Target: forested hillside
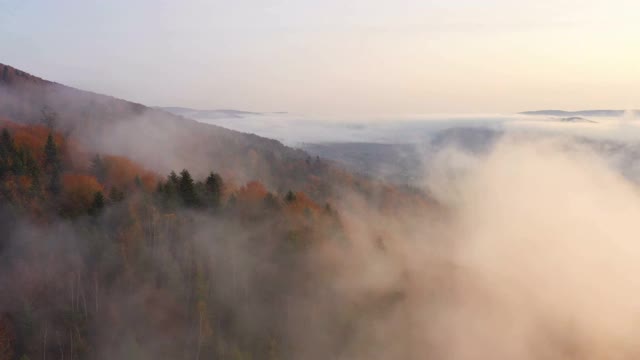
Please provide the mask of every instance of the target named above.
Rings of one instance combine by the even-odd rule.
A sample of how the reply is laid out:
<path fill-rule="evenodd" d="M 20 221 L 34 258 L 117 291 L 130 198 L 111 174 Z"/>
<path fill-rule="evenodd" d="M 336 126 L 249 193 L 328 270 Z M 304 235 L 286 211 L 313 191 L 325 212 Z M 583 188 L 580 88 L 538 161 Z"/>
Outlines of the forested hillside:
<path fill-rule="evenodd" d="M 0 284 L 0 359 L 270 359 L 319 358 L 348 351 L 358 342 L 345 336 L 361 321 L 356 308 L 346 309 L 338 279 L 344 276 L 334 265 L 362 230 L 350 230 L 341 213 L 353 211 L 339 206 L 346 195 L 384 214 L 393 214 L 398 208 L 428 209 L 423 195 L 356 176 L 270 140 L 197 123 L 120 100 L 87 93 L 44 81 L 3 65 L 0 106 Z M 388 308 L 401 296 L 395 291 L 369 294 L 366 306 Z M 385 253 L 385 228 L 380 224 L 373 241 L 375 252 Z M 309 320 L 317 323 L 317 328 L 300 333 Z M 334 335 L 326 338 L 328 328 Z"/>
<path fill-rule="evenodd" d="M 284 146 L 278 141 L 238 132 L 180 117 L 161 110 L 107 96 L 79 90 L 39 78 L 9 66 L 0 64 L 0 116 L 24 124 L 39 124 L 53 127 L 62 134 L 69 136 L 82 145 L 90 152 L 124 156 L 160 173 L 166 173 L 174 169 L 188 168 L 194 175 L 203 177 L 213 168 L 231 182 L 239 185 L 255 179 L 261 182 L 268 188 L 276 192 L 303 191 L 313 198 L 320 201 L 328 197 L 339 195 L 342 186 L 368 188 L 370 181 L 358 178 L 323 160 L 309 157 L 305 152 Z"/>
<path fill-rule="evenodd" d="M 339 216 L 330 204 L 316 204 L 303 193 L 271 194 L 257 180 L 235 188 L 214 172 L 201 179 L 194 179 L 187 169 L 160 176 L 125 158 L 103 154 L 89 155 L 69 139 L 42 126 L 25 126 L 3 120 L 0 141 L 0 225 L 3 235 L 0 245 L 1 272 L 0 359 L 75 358 L 264 358 L 264 353 L 276 359 L 285 346 L 279 323 L 286 310 L 286 297 L 305 289 L 314 273 L 306 271 L 305 253 L 325 241 L 344 241 Z M 235 252 L 238 258 L 221 257 Z"/>

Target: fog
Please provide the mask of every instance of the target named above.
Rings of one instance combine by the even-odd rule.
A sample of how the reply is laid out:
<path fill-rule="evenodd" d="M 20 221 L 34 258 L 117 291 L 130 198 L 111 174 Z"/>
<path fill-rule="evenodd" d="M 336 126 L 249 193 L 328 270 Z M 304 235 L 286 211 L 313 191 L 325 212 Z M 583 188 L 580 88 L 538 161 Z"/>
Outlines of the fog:
<path fill-rule="evenodd" d="M 273 242 L 276 219 L 248 227 L 236 220 L 185 212 L 192 232 L 153 232 L 150 257 L 143 262 L 163 277 L 174 297 L 136 277 L 124 277 L 106 294 L 92 273 L 98 269 L 127 267 L 117 254 L 126 251 L 63 221 L 48 230 L 18 221 L 3 244 L 3 288 L 13 295 L 0 301 L 3 311 L 19 311 L 24 305 L 14 299 L 32 298 L 34 293 L 53 287 L 57 295 L 29 304 L 40 318 L 55 324 L 57 320 L 42 309 L 71 302 L 71 308 L 86 313 L 94 307 L 99 331 L 92 335 L 96 339 L 99 358 L 131 356 L 143 360 L 178 354 L 171 346 L 175 330 L 185 342 L 184 358 L 198 358 L 203 335 L 216 331 L 202 326 L 206 310 L 199 309 L 194 322 L 166 325 L 181 308 L 175 304 L 192 297 L 182 280 L 191 273 L 180 266 L 188 258 L 206 281 L 200 286 L 213 296 L 218 307 L 233 315 L 233 326 L 223 330 L 247 336 L 273 336 L 281 340 L 277 358 L 292 359 L 418 359 L 431 358 L 457 360 L 484 359 L 637 359 L 637 326 L 640 304 L 634 297 L 640 292 L 639 195 L 637 186 L 612 165 L 612 160 L 568 136 L 523 136 L 521 132 L 507 131 L 484 152 L 471 152 L 455 145 L 439 148 L 425 165 L 420 187 L 434 200 L 428 208 L 405 207 L 390 211 L 379 210 L 348 188 L 334 205 L 340 214 L 344 236 L 341 240 L 327 231 L 304 253 L 291 258 Z M 62 341 L 67 334 L 49 333 L 46 327 L 35 335 L 44 345 L 66 351 Z M 123 209 L 115 206 L 99 219 L 105 232 Z M 166 307 L 166 317 L 134 311 L 150 304 Z M 144 230 L 159 222 L 158 214 L 151 213 L 141 222 Z M 215 323 L 228 324 L 225 313 L 214 313 Z M 101 253 L 101 263 L 86 262 Z M 44 240 L 46 247 L 31 248 Z M 53 283 L 56 278 L 72 280 Z"/>
<path fill-rule="evenodd" d="M 475 359 L 599 359 L 637 358 L 637 328 L 640 305 L 633 296 L 640 291 L 638 276 L 640 255 L 637 220 L 640 216 L 640 199 L 637 188 L 609 166 L 607 161 L 586 147 L 557 139 L 527 140 L 506 136 L 489 154 L 478 158 L 451 148 L 442 151 L 423 185 L 446 207 L 445 216 L 426 215 L 407 210 L 391 216 L 379 214 L 359 207 L 349 200 L 340 207 L 346 210 L 351 246 L 331 254 L 323 261 L 330 261 L 336 278 L 330 283 L 338 295 L 331 300 L 343 307 L 359 309 L 361 315 L 349 335 L 349 349 L 338 358 L 359 359 L 435 358 L 460 360 Z M 304 308 L 304 314 L 324 306 L 323 297 L 315 297 Z M 316 329 L 313 325 L 299 336 L 304 337 Z M 323 329 L 318 331 L 325 336 L 336 335 Z M 304 358 L 315 358 L 306 352 Z M 319 318 L 327 321 L 324 313 Z"/>
<path fill-rule="evenodd" d="M 327 143 L 360 142 L 396 144 L 416 144 L 423 143 L 439 131 L 457 127 L 484 127 L 494 129 L 504 129 L 567 134 L 609 139 L 621 139 L 627 141 L 634 141 L 640 138 L 640 124 L 634 114 L 630 112 L 622 116 L 610 116 L 570 117 L 500 113 L 432 114 L 418 114 L 398 116 L 386 115 L 351 116 L 319 116 L 311 114 L 285 113 L 228 113 L 224 111 L 214 111 L 186 109 L 177 112 L 171 108 L 164 108 L 170 111 L 201 122 L 259 135 L 278 140 L 290 146 L 300 146 L 306 143 Z"/>
<path fill-rule="evenodd" d="M 361 192 L 365 178 L 350 176 L 351 183 L 337 178 L 339 171 L 324 173 L 334 186 L 315 212 L 287 202 L 275 182 L 287 189 L 288 164 L 300 164 L 298 183 L 317 180 L 324 169 L 303 154 L 273 141 L 191 122 L 129 103 L 123 112 L 105 102 L 103 111 L 79 115 L 71 109 L 85 105 L 82 98 L 70 93 L 55 109 L 77 137 L 89 145 L 89 151 L 115 151 L 160 172 L 180 166 L 194 168 L 194 178 L 225 166 L 242 174 L 241 184 L 260 173 L 272 197 L 241 201 L 228 194 L 216 210 L 163 205 L 161 191 L 131 190 L 125 200 L 112 201 L 101 214 L 67 219 L 46 208 L 53 216 L 33 219 L 8 202 L 0 205 L 0 273 L 0 336 L 11 323 L 22 336 L 14 347 L 25 354 L 66 357 L 157 359 L 162 358 L 232 358 L 381 360 L 431 358 L 449 360 L 494 359 L 636 359 L 640 286 L 639 171 L 636 119 L 595 117 L 592 122 L 574 122 L 552 117 L 513 115 L 415 116 L 393 122 L 383 116 L 369 119 L 322 119 L 289 114 L 252 114 L 215 120 L 217 124 L 276 138 L 292 145 L 313 142 L 333 146 L 347 142 L 407 146 L 414 162 L 411 183 L 420 202 L 399 202 L 385 208 L 381 181 L 373 171 L 366 180 L 378 185 Z M 36 122 L 41 106 L 26 106 L 23 122 Z M 21 115 L 21 106 L 9 107 L 8 116 Z M 258 150 L 273 155 L 271 164 L 259 155 Z M 389 186 L 399 198 L 405 188 Z M 383 162 L 384 153 L 376 153 L 372 161 Z M 38 199 L 48 207 L 57 202 Z"/>

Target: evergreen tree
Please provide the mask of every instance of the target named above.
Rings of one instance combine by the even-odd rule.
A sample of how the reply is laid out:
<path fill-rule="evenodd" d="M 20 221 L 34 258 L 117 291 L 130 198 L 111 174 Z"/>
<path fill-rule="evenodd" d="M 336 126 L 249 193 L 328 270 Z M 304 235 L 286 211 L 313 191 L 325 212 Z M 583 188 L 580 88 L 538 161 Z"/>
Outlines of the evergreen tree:
<path fill-rule="evenodd" d="M 44 151 L 44 164 L 46 169 L 50 171 L 53 169 L 59 168 L 60 162 L 58 156 L 58 149 L 55 143 L 54 138 L 52 133 L 49 133 L 45 146 Z"/>
<path fill-rule="evenodd" d="M 99 182 L 104 184 L 106 180 L 107 174 L 107 170 L 106 165 L 103 160 L 101 156 L 97 153 L 92 160 L 91 163 L 91 172 L 96 178 Z"/>
<path fill-rule="evenodd" d="M 285 200 L 287 203 L 291 203 L 295 202 L 296 198 L 295 194 L 290 190 L 286 193 Z"/>
<path fill-rule="evenodd" d="M 211 172 L 207 178 L 205 183 L 205 187 L 207 195 L 207 199 L 210 205 L 214 208 L 218 208 L 220 205 L 222 197 L 223 181 L 221 177 L 216 173 Z"/>
<path fill-rule="evenodd" d="M 263 201 L 263 202 L 265 209 L 270 210 L 276 210 L 281 208 L 281 205 L 278 200 L 276 196 L 269 192 L 265 197 Z"/>
<path fill-rule="evenodd" d="M 105 206 L 105 199 L 103 193 L 99 191 L 95 193 L 94 198 L 90 207 L 88 211 L 89 215 L 94 216 L 95 216 L 99 215 Z"/>
<path fill-rule="evenodd" d="M 11 135 L 7 128 L 3 128 L 3 129 L 0 135 L 0 178 L 9 173 L 12 169 L 12 158 L 15 153 L 15 148 L 13 140 Z"/>
<path fill-rule="evenodd" d="M 30 191 L 32 195 L 36 195 L 40 193 L 40 169 L 37 162 L 34 158 L 29 151 L 25 151 L 25 169 L 26 175 L 31 178 L 31 186 Z"/>
<path fill-rule="evenodd" d="M 60 193 L 62 189 L 61 177 L 60 172 L 56 170 L 49 175 L 49 180 L 47 186 L 47 190 L 51 192 L 52 194 L 56 195 Z"/>
<path fill-rule="evenodd" d="M 168 184 L 173 185 L 177 188 L 179 183 L 179 178 L 177 174 L 173 171 L 172 170 L 168 177 Z"/>
<path fill-rule="evenodd" d="M 194 207 L 199 205 L 199 200 L 196 193 L 193 179 L 188 171 L 185 168 L 180 174 L 178 186 L 178 192 L 183 201 L 184 204 L 189 207 Z"/>
<path fill-rule="evenodd" d="M 50 192 L 54 194 L 58 194 L 61 189 L 60 159 L 59 158 L 57 145 L 55 143 L 52 133 L 49 133 L 45 146 L 44 151 L 45 158 L 44 162 L 45 170 L 49 178 L 47 187 Z"/>
<path fill-rule="evenodd" d="M 57 122 L 58 114 L 45 106 L 45 107 L 42 108 L 41 112 L 42 116 L 41 121 L 48 129 L 53 131 L 55 129 Z"/>
<path fill-rule="evenodd" d="M 25 149 L 20 148 L 14 152 L 12 159 L 11 170 L 15 176 L 20 176 L 25 175 L 26 171 L 26 167 L 27 157 Z"/>

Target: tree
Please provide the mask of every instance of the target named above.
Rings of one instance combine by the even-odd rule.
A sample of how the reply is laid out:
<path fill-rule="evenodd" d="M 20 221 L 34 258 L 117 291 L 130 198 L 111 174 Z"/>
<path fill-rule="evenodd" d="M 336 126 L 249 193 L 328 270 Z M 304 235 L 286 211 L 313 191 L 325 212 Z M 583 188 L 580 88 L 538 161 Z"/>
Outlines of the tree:
<path fill-rule="evenodd" d="M 92 160 L 91 163 L 91 173 L 97 178 L 99 182 L 104 184 L 106 180 L 107 176 L 107 168 L 105 163 L 101 156 L 97 153 Z"/>
<path fill-rule="evenodd" d="M 103 209 L 105 205 L 105 199 L 103 194 L 100 190 L 94 194 L 94 197 L 91 205 L 88 211 L 89 215 L 94 216 L 96 216 L 100 214 Z"/>
<path fill-rule="evenodd" d="M 168 177 L 168 183 L 175 186 L 177 189 L 179 182 L 179 178 L 177 174 L 173 171 L 171 171 Z"/>
<path fill-rule="evenodd" d="M 113 202 L 119 202 L 123 200 L 124 200 L 125 196 L 124 192 L 119 189 L 118 187 L 114 186 L 110 189 L 109 195 L 109 199 Z"/>
<path fill-rule="evenodd" d="M 13 153 L 12 159 L 11 170 L 13 174 L 19 176 L 24 175 L 26 171 L 26 167 L 27 157 L 25 149 L 20 148 Z"/>
<path fill-rule="evenodd" d="M 30 190 L 33 196 L 40 193 L 40 169 L 37 162 L 33 156 L 32 156 L 30 151 L 25 150 L 25 163 L 26 173 L 31 179 L 31 188 Z"/>
<path fill-rule="evenodd" d="M 15 146 L 11 135 L 7 128 L 3 128 L 3 129 L 0 135 L 0 178 L 12 170 L 12 166 L 11 160 L 15 153 Z"/>
<path fill-rule="evenodd" d="M 295 202 L 296 198 L 296 196 L 290 189 L 285 196 L 285 200 L 287 203 L 291 203 Z"/>
<path fill-rule="evenodd" d="M 42 108 L 41 112 L 42 116 L 41 121 L 49 130 L 54 130 L 57 123 L 58 114 L 56 112 L 49 110 L 46 106 Z"/>
<path fill-rule="evenodd" d="M 223 183 L 222 178 L 216 173 L 211 172 L 207 178 L 205 183 L 205 187 L 207 195 L 207 199 L 209 203 L 213 208 L 217 208 L 220 206 L 222 197 Z"/>
<path fill-rule="evenodd" d="M 15 147 L 12 136 L 7 128 L 3 128 L 2 132 L 0 136 L 0 155 L 5 156 L 7 156 L 15 151 Z"/>
<path fill-rule="evenodd" d="M 54 138 L 52 133 L 50 132 L 47 138 L 44 150 L 44 166 L 48 176 L 49 176 L 49 179 L 47 187 L 50 192 L 54 194 L 58 194 L 61 188 L 60 169 L 60 160 L 58 154 L 58 149 L 55 143 Z"/>
<path fill-rule="evenodd" d="M 278 198 L 271 193 L 269 192 L 264 198 L 263 202 L 266 209 L 269 210 L 276 210 L 281 208 L 281 206 L 278 200 Z"/>
<path fill-rule="evenodd" d="M 199 205 L 199 200 L 196 193 L 193 179 L 188 171 L 185 168 L 180 174 L 178 185 L 178 192 L 183 201 L 184 204 L 189 207 L 194 207 Z"/>

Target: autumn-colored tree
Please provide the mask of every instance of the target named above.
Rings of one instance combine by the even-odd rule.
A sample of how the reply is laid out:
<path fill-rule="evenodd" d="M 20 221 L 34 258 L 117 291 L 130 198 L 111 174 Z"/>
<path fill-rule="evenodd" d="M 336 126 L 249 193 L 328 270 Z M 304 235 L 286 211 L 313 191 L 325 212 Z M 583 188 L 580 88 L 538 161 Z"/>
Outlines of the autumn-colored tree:
<path fill-rule="evenodd" d="M 102 183 L 108 186 L 116 186 L 121 189 L 133 189 L 140 188 L 151 192 L 155 187 L 157 183 L 157 176 L 153 173 L 145 169 L 138 164 L 125 157 L 117 156 L 105 155 L 100 157 L 101 161 L 100 167 L 102 167 L 103 174 L 99 172 L 95 174 L 104 176 Z"/>
<path fill-rule="evenodd" d="M 237 200 L 243 203 L 254 204 L 258 204 L 264 199 L 268 192 L 262 183 L 258 181 L 251 181 L 240 188 L 237 194 Z"/>
<path fill-rule="evenodd" d="M 77 174 L 65 174 L 62 179 L 62 210 L 65 216 L 72 216 L 87 212 L 94 204 L 96 193 L 100 193 L 102 196 L 102 186 L 95 177 L 89 175 Z"/>

